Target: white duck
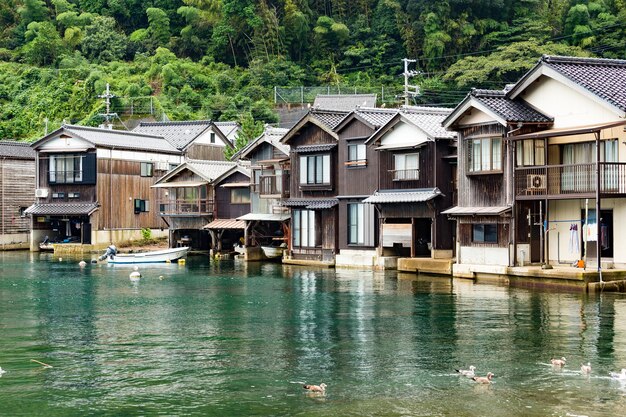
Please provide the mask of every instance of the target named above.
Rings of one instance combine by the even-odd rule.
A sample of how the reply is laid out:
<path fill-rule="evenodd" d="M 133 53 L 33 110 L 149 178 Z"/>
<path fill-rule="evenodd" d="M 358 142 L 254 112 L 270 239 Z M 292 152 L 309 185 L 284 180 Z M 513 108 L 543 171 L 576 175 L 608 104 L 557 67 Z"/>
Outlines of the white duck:
<path fill-rule="evenodd" d="M 591 372 L 591 366 L 589 361 L 587 364 L 582 364 L 580 369 L 581 373 L 586 374 L 592 373 Z"/>
<path fill-rule="evenodd" d="M 461 375 L 471 378 L 475 376 L 475 366 L 471 365 L 473 366 L 469 366 L 469 369 L 465 370 L 461 369 L 455 369 L 455 371 Z"/>
<path fill-rule="evenodd" d="M 472 381 L 473 380 L 478 383 L 483 384 L 491 384 L 491 381 L 494 375 L 493 373 L 489 372 L 488 372 L 486 376 L 487 377 L 477 377 L 479 376 L 472 377 Z"/>
<path fill-rule="evenodd" d="M 308 391 L 311 392 L 319 392 L 324 393 L 327 386 L 325 383 L 322 383 L 318 385 L 311 385 L 307 384 L 303 385 L 303 388 Z"/>
<path fill-rule="evenodd" d="M 550 361 L 553 366 L 565 366 L 566 362 L 566 358 L 564 357 L 559 358 L 561 359 L 556 359 L 554 358 Z"/>
<path fill-rule="evenodd" d="M 622 368 L 620 373 L 612 372 L 610 372 L 610 374 L 611 378 L 621 380 L 626 381 L 626 368 Z"/>

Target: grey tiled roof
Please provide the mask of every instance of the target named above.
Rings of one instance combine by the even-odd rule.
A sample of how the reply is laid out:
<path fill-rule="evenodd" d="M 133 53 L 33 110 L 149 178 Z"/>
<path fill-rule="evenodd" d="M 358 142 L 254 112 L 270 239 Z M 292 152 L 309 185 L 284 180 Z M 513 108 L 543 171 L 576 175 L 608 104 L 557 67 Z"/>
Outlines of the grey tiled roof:
<path fill-rule="evenodd" d="M 358 107 L 375 107 L 377 95 L 375 94 L 349 94 L 343 95 L 340 94 L 336 95 L 317 95 L 312 106 L 315 108 L 350 111 L 355 109 Z"/>
<path fill-rule="evenodd" d="M 554 56 L 543 56 L 540 62 L 549 67 L 555 70 L 570 80 L 622 110 L 626 112 L 626 60 L 591 58 L 568 57 Z"/>
<path fill-rule="evenodd" d="M 297 153 L 324 152 L 325 152 L 337 147 L 337 143 L 325 143 L 323 144 L 303 145 L 295 148 L 294 151 Z"/>
<path fill-rule="evenodd" d="M 299 207 L 312 210 L 319 209 L 326 209 L 331 208 L 335 206 L 339 203 L 339 200 L 335 198 L 325 198 L 321 199 L 288 199 L 283 201 L 282 205 L 289 207 Z"/>
<path fill-rule="evenodd" d="M 359 116 L 372 125 L 378 128 L 384 125 L 388 122 L 398 113 L 398 109 L 367 108 L 359 108 L 354 111 L 355 114 Z"/>
<path fill-rule="evenodd" d="M 191 168 L 200 175 L 204 177 L 207 181 L 212 181 L 220 177 L 227 172 L 237 165 L 235 162 L 223 161 L 215 161 L 193 160 L 188 160 L 185 164 Z"/>
<path fill-rule="evenodd" d="M 446 130 L 442 125 L 443 120 L 453 111 L 449 108 L 429 107 L 403 106 L 400 110 L 401 114 L 417 126 L 426 132 L 430 137 L 437 139 L 454 139 L 457 133 Z"/>
<path fill-rule="evenodd" d="M 249 143 L 232 157 L 231 159 L 237 159 L 238 156 L 244 157 L 262 143 L 269 143 L 280 151 L 286 155 L 289 155 L 290 146 L 286 144 L 281 143 L 280 139 L 290 130 L 285 128 L 278 128 L 270 126 L 266 126 L 263 133 Z"/>
<path fill-rule="evenodd" d="M 97 146 L 106 147 L 114 147 L 117 149 L 125 149 L 172 153 L 179 154 L 181 153 L 161 136 L 150 135 L 136 132 L 79 126 L 71 125 L 65 125 L 61 128 Z"/>
<path fill-rule="evenodd" d="M 383 204 L 388 203 L 407 203 L 426 202 L 442 194 L 438 188 L 428 188 L 426 189 L 398 190 L 383 190 L 375 192 L 374 194 L 363 201 L 365 203 Z"/>
<path fill-rule="evenodd" d="M 0 157 L 4 157 L 14 159 L 25 159 L 34 160 L 36 154 L 35 150 L 31 147 L 29 143 L 22 142 L 8 141 L 0 141 Z"/>
<path fill-rule="evenodd" d="M 212 125 L 219 129 L 224 136 L 228 136 L 234 130 L 238 128 L 237 122 L 213 122 L 209 120 L 200 120 L 198 121 L 179 121 L 157 122 L 141 122 L 133 131 L 164 137 L 169 142 L 178 149 L 183 149 Z"/>
<path fill-rule="evenodd" d="M 331 129 L 334 129 L 343 119 L 348 113 L 348 111 L 343 111 L 320 109 L 311 109 L 308 114 L 312 117 L 316 119 Z M 307 117 L 306 115 L 303 117 Z"/>
<path fill-rule="evenodd" d="M 96 210 L 98 207 L 97 203 L 37 203 L 32 205 L 25 210 L 25 214 L 40 215 L 89 215 Z"/>
<path fill-rule="evenodd" d="M 544 115 L 526 104 L 521 100 L 512 100 L 507 97 L 505 91 L 497 90 L 472 89 L 469 95 L 477 100 L 508 122 L 549 122 L 553 119 Z"/>

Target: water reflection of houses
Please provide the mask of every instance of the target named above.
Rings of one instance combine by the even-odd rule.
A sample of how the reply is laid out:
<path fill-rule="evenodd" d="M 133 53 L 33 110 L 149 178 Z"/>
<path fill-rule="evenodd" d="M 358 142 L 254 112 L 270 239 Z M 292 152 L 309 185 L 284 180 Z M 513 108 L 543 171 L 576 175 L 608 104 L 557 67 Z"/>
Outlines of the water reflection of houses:
<path fill-rule="evenodd" d="M 280 247 L 288 244 L 289 226 L 290 215 L 287 208 L 282 206 L 282 201 L 289 196 L 290 161 L 289 156 L 289 146 L 279 141 L 288 130 L 266 126 L 265 131 L 232 158 L 250 162 L 251 175 L 250 180 L 250 213 L 238 218 L 246 223 L 245 232 L 246 260 L 256 260 L 264 258 L 260 246 Z"/>
<path fill-rule="evenodd" d="M 170 246 L 189 245 L 194 249 L 205 250 L 212 248 L 220 249 L 221 238 L 225 238 L 234 243 L 238 238 L 238 234 L 243 235 L 243 222 L 234 221 L 237 217 L 249 212 L 249 174 L 247 169 L 233 162 L 220 161 L 188 160 L 169 172 L 157 181 L 153 188 L 163 189 L 163 198 L 158 201 L 158 214 L 169 226 Z M 212 233 L 216 240 L 211 241 Z"/>

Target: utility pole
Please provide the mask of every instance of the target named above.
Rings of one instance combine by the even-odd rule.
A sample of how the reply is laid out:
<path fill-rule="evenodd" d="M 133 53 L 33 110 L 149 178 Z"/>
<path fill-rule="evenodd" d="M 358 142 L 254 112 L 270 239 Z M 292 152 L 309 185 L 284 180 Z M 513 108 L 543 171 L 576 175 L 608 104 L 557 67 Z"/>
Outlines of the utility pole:
<path fill-rule="evenodd" d="M 402 60 L 404 63 L 404 92 L 405 106 L 409 106 L 409 96 L 415 96 L 419 95 L 420 91 L 419 86 L 409 85 L 409 77 L 415 76 L 419 74 L 419 71 L 408 70 L 409 63 L 414 63 L 417 61 L 414 59 L 403 58 Z M 409 91 L 409 88 L 415 89 L 415 91 Z"/>
<path fill-rule="evenodd" d="M 106 89 L 105 94 L 97 96 L 100 98 L 104 98 L 105 99 L 106 109 L 106 113 L 102 114 L 98 114 L 106 119 L 106 123 L 105 127 L 110 129 L 113 127 L 110 123 L 111 118 L 113 117 L 117 117 L 117 113 L 111 113 L 110 110 L 110 99 L 115 97 L 115 95 L 111 94 L 110 91 L 110 86 L 108 82 L 106 85 Z"/>

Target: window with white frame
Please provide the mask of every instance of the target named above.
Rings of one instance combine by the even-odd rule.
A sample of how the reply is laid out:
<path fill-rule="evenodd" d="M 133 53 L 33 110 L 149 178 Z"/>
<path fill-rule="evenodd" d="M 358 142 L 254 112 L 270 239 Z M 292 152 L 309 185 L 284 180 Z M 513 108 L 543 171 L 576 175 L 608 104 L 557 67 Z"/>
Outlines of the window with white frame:
<path fill-rule="evenodd" d="M 351 166 L 363 166 L 367 165 L 366 150 L 366 145 L 363 143 L 359 143 L 357 144 L 348 144 L 347 148 L 348 152 L 348 156 L 347 160 L 346 165 Z"/>
<path fill-rule="evenodd" d="M 316 229 L 316 212 L 312 210 L 292 210 L 293 220 L 292 218 L 293 226 L 293 247 L 314 247 L 318 246 L 318 232 Z"/>
<path fill-rule="evenodd" d="M 300 185 L 319 185 L 330 184 L 331 180 L 331 173 L 330 154 L 319 154 L 321 155 L 300 156 Z"/>
<path fill-rule="evenodd" d="M 394 154 L 394 175 L 393 179 L 396 181 L 415 180 L 419 180 L 419 153 L 413 153 L 409 154 Z"/>
<path fill-rule="evenodd" d="M 363 245 L 365 242 L 365 205 L 361 203 L 353 203 L 347 205 L 348 211 L 348 244 L 359 245 Z"/>
<path fill-rule="evenodd" d="M 473 173 L 477 173 L 502 172 L 502 138 L 476 138 L 467 141 L 468 149 L 468 172 Z"/>
<path fill-rule="evenodd" d="M 50 155 L 49 182 L 58 184 L 65 183 L 78 183 L 83 181 L 83 159 L 81 155 L 69 154 L 64 155 Z"/>

